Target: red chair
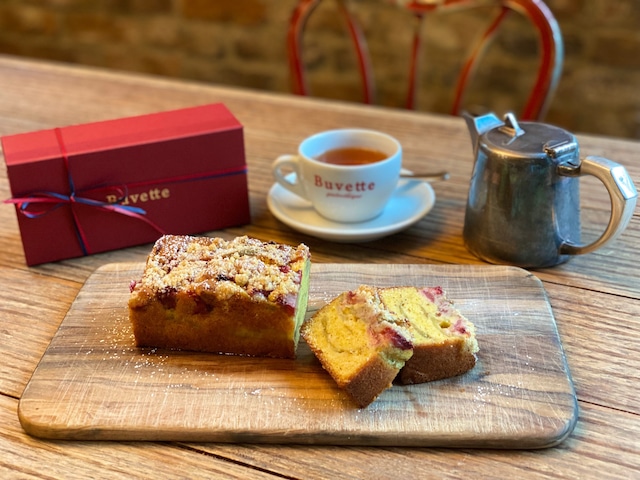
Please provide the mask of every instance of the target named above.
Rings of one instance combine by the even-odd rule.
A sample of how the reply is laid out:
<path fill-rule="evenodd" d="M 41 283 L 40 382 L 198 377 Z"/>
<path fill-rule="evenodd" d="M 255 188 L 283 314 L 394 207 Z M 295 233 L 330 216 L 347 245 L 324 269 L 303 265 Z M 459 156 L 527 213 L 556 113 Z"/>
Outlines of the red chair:
<path fill-rule="evenodd" d="M 416 19 L 416 27 L 414 31 L 410 60 L 406 107 L 412 110 L 415 106 L 418 68 L 422 43 L 421 26 L 426 15 L 458 9 L 466 9 L 494 3 L 497 9 L 497 13 L 477 43 L 472 46 L 460 72 L 456 86 L 451 111 L 452 115 L 459 115 L 462 111 L 465 94 L 484 52 L 506 17 L 512 12 L 516 12 L 528 18 L 538 34 L 540 61 L 536 79 L 523 111 L 517 116 L 523 120 L 541 120 L 545 114 L 560 77 L 563 63 L 563 40 L 558 24 L 547 6 L 540 0 L 496 0 L 492 2 L 473 0 L 394 0 L 393 2 L 412 12 Z M 302 38 L 308 18 L 322 0 L 300 0 L 291 17 L 287 39 L 288 53 L 294 94 L 309 95 L 302 55 Z M 359 74 L 362 82 L 364 103 L 373 103 L 375 86 L 366 39 L 355 16 L 346 5 L 344 0 L 337 0 L 338 9 L 346 22 L 357 56 Z"/>

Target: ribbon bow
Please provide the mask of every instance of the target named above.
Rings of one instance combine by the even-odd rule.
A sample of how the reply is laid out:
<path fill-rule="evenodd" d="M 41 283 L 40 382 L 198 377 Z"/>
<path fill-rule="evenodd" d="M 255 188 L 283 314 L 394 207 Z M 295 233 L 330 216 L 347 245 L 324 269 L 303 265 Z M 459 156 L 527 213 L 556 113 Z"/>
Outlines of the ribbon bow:
<path fill-rule="evenodd" d="M 141 220 L 150 225 L 160 233 L 164 233 L 160 227 L 146 217 L 146 211 L 138 207 L 123 205 L 119 204 L 126 198 L 126 189 L 114 187 L 119 193 L 116 203 L 101 201 L 81 196 L 77 194 L 69 166 L 69 159 L 60 129 L 56 127 L 55 132 L 59 147 L 64 163 L 69 185 L 69 194 L 63 194 L 51 191 L 37 192 L 21 197 L 7 199 L 3 202 L 18 205 L 18 211 L 28 218 L 38 218 L 64 205 L 70 205 L 74 221 L 74 228 L 84 255 L 91 254 L 86 236 L 73 205 L 80 204 L 124 215 Z M 32 208 L 32 204 L 37 204 L 42 208 L 38 209 Z"/>

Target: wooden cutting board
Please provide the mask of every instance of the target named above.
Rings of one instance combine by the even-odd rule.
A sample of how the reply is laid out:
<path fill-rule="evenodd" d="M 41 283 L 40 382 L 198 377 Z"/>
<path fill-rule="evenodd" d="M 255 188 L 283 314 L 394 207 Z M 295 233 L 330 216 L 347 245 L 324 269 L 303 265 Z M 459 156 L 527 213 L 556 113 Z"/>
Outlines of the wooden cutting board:
<path fill-rule="evenodd" d="M 33 436 L 58 439 L 183 441 L 516 448 L 540 448 L 556 445 L 572 432 L 577 419 L 577 401 L 551 309 L 540 280 L 523 269 L 495 266 L 313 264 L 308 316 L 337 294 L 363 283 L 381 286 L 402 285 L 443 286 L 459 309 L 476 325 L 480 350 L 476 367 L 463 376 L 420 385 L 392 387 L 365 409 L 356 408 L 322 368 L 302 340 L 297 360 L 278 360 L 136 348 L 126 312 L 130 280 L 139 278 L 143 264 L 108 264 L 92 274 L 80 291 L 27 386 L 19 404 L 19 417 L 24 429 Z"/>

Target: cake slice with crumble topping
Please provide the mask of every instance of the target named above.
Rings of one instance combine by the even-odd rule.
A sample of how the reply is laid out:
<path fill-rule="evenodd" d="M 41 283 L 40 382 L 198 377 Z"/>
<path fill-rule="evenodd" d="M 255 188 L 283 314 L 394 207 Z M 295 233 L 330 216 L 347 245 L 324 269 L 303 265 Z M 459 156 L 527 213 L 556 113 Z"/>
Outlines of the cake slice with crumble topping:
<path fill-rule="evenodd" d="M 310 264 L 310 253 L 307 245 L 301 244 L 296 247 L 242 236 L 228 241 L 220 238 L 165 235 L 157 241 L 147 259 L 142 279 L 131 283 L 128 308 L 137 346 L 281 358 L 295 358 L 300 331 L 307 305 Z"/>
<path fill-rule="evenodd" d="M 441 287 L 392 287 L 379 289 L 380 296 L 385 306 L 391 313 L 407 320 L 414 347 L 412 357 L 406 362 L 397 379 L 404 384 L 415 384 L 447 378 L 463 374 L 475 366 L 478 347 L 473 323 L 463 316 L 446 295 Z"/>

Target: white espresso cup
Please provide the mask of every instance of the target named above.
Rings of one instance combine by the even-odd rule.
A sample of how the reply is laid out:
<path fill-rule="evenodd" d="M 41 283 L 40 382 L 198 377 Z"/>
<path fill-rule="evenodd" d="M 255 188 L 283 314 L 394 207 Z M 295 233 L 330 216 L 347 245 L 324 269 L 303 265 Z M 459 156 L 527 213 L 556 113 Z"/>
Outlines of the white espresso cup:
<path fill-rule="evenodd" d="M 297 155 L 283 155 L 277 158 L 273 165 L 273 174 L 279 185 L 291 192 L 309 201 L 320 215 L 337 222 L 363 222 L 376 217 L 382 212 L 397 186 L 402 162 L 402 148 L 399 142 L 391 136 L 377 131 L 361 129 L 340 129 L 318 133 L 303 140 L 299 146 Z M 348 164 L 328 163 L 336 160 L 322 158 L 337 153 L 343 162 L 350 152 L 355 155 L 347 160 Z"/>

